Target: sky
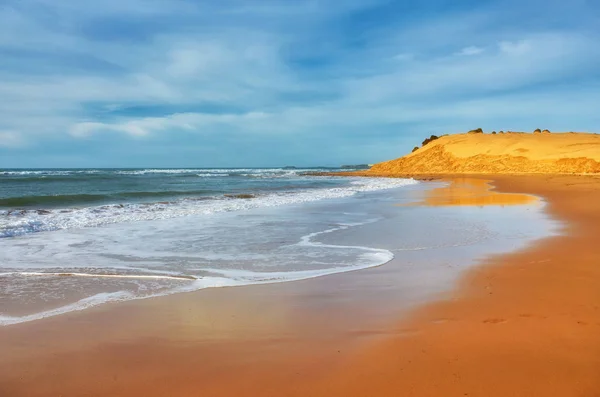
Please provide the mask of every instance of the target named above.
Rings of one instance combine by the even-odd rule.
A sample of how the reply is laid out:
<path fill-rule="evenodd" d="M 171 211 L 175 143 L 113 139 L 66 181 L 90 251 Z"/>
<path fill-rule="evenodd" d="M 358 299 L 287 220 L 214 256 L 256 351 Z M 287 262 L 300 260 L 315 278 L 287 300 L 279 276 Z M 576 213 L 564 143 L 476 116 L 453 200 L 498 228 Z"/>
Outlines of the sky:
<path fill-rule="evenodd" d="M 409 1 L 369 0 L 0 0 L 0 167 L 234 167 L 309 166 L 372 163 L 402 156 L 430 135 L 463 132 L 471 129 L 533 131 L 536 127 L 553 131 L 600 131 L 600 0 L 413 0 Z"/>

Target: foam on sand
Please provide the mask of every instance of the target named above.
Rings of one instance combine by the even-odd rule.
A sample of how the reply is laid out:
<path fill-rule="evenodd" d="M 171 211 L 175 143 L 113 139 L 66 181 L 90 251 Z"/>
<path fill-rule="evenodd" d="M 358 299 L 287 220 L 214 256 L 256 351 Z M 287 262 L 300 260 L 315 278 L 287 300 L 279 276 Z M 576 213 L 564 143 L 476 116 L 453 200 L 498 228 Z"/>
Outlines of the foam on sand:
<path fill-rule="evenodd" d="M 143 295 L 137 295 L 128 291 L 120 291 L 109 293 L 100 293 L 57 308 L 23 316 L 6 316 L 0 315 L 0 326 L 5 326 L 42 319 L 75 311 L 83 310 L 106 303 L 155 297 L 184 292 L 188 292 L 207 288 L 228 287 L 255 284 L 263 284 L 303 280 L 321 276 L 363 269 L 382 265 L 392 260 L 394 256 L 389 250 L 358 246 L 350 246 L 326 244 L 312 241 L 317 236 L 347 229 L 354 226 L 360 226 L 372 221 L 361 223 L 347 224 L 319 232 L 312 233 L 302 237 L 296 245 L 345 250 L 349 249 L 358 250 L 363 252 L 359 257 L 359 264 L 352 266 L 340 266 L 317 270 L 295 271 L 258 272 L 235 269 L 199 268 L 195 270 L 212 276 L 137 274 L 113 274 L 70 272 L 14 272 L 0 273 L 0 277 L 18 276 L 23 277 L 54 277 L 99 278 L 180 281 L 184 284 L 160 292 Z"/>

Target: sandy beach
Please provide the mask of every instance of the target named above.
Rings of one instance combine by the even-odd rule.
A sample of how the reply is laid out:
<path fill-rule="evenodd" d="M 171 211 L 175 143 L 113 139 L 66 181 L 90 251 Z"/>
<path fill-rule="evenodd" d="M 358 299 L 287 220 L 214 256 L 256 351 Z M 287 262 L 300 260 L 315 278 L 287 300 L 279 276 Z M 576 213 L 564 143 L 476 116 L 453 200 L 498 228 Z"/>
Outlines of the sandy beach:
<path fill-rule="evenodd" d="M 225 0 L 0 0 L 0 377 L 1 397 L 600 397 L 600 0 L 561 1 Z"/>
<path fill-rule="evenodd" d="M 457 288 L 434 303 L 407 304 L 401 300 L 401 272 L 392 265 L 289 283 L 207 290 L 153 299 L 112 304 L 39 321 L 0 328 L 0 396 L 28 396 L 361 396 L 600 396 L 600 251 L 596 245 L 600 227 L 600 178 L 579 176 L 478 176 L 473 183 L 461 177 L 450 178 L 451 188 L 436 190 L 424 205 L 510 205 L 531 199 L 530 193 L 547 200 L 549 214 L 564 225 L 561 235 L 546 238 L 519 252 L 489 257 L 463 276 Z M 516 195 L 484 194 L 486 180 L 491 180 L 497 191 Z"/>
<path fill-rule="evenodd" d="M 600 172 L 600 135 L 589 133 L 540 133 L 510 132 L 498 134 L 488 134 L 472 131 L 468 133 L 434 136 L 424 141 L 422 147 L 417 147 L 410 153 L 400 158 L 376 164 L 368 170 L 366 174 L 393 175 L 413 173 L 418 174 L 575 174 L 591 174 Z"/>

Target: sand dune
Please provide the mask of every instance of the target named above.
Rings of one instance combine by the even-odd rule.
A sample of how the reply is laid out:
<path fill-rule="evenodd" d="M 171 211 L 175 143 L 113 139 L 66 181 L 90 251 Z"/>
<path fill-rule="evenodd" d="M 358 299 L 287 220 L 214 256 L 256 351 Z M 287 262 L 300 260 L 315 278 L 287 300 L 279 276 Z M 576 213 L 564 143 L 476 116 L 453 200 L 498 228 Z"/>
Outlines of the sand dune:
<path fill-rule="evenodd" d="M 587 133 L 561 133 L 539 134 L 510 132 L 502 134 L 460 134 L 444 136 L 427 144 L 410 154 L 398 159 L 375 164 L 367 173 L 382 175 L 396 174 L 493 173 L 546 173 L 577 174 L 600 173 L 600 135 Z"/>

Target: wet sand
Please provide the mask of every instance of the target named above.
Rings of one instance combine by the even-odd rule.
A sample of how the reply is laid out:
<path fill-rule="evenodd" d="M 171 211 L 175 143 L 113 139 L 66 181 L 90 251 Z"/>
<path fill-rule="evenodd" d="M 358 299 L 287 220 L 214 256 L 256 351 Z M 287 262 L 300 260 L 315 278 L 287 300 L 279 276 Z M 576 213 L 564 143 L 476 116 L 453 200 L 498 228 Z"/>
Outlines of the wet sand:
<path fill-rule="evenodd" d="M 539 198 L 531 194 L 499 192 L 493 190 L 493 185 L 494 181 L 490 179 L 469 177 L 454 176 L 456 177 L 437 177 L 436 180 L 448 182 L 449 185 L 431 190 L 421 202 L 416 202 L 410 205 L 443 206 L 482 206 L 497 205 L 504 206 L 528 204 L 539 200 Z"/>
<path fill-rule="evenodd" d="M 500 192 L 532 193 L 547 199 L 550 215 L 566 223 L 563 235 L 543 239 L 524 251 L 492 257 L 464 276 L 457 288 L 438 302 L 415 308 L 402 299 L 403 288 L 419 287 L 402 285 L 401 268 L 387 266 L 297 282 L 210 290 L 105 306 L 35 322 L 0 328 L 0 396 L 337 396 L 600 396 L 600 178 L 551 176 L 489 177 Z M 482 195 L 481 183 L 458 178 L 452 188 L 435 192 L 427 205 L 511 205 L 531 196 Z"/>

